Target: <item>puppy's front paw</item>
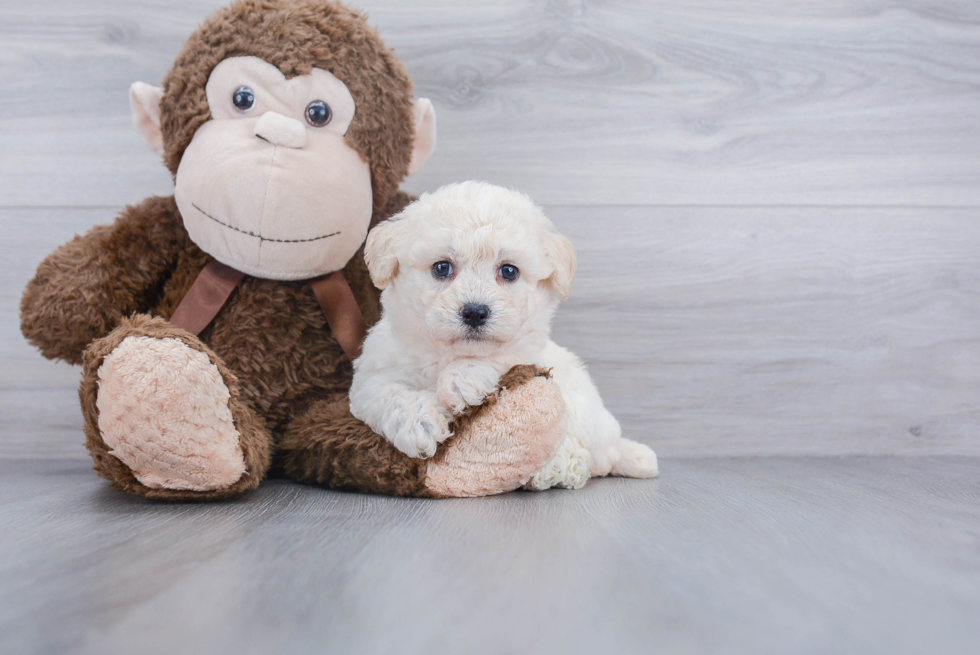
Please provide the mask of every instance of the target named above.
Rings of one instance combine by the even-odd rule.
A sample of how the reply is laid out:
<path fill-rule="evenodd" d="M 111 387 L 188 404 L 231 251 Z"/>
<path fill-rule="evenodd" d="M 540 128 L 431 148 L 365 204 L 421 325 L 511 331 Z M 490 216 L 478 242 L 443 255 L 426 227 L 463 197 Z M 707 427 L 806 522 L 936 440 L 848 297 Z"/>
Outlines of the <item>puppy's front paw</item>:
<path fill-rule="evenodd" d="M 454 414 L 459 414 L 467 407 L 481 404 L 486 397 L 496 391 L 499 381 L 499 376 L 495 369 L 486 364 L 469 362 L 450 365 L 441 373 L 437 382 L 437 398 L 441 404 Z"/>
<path fill-rule="evenodd" d="M 413 458 L 429 458 L 435 454 L 438 444 L 443 442 L 452 434 L 449 428 L 448 418 L 438 406 L 431 402 L 421 399 L 405 407 L 399 426 L 395 428 L 392 443 L 400 451 Z"/>

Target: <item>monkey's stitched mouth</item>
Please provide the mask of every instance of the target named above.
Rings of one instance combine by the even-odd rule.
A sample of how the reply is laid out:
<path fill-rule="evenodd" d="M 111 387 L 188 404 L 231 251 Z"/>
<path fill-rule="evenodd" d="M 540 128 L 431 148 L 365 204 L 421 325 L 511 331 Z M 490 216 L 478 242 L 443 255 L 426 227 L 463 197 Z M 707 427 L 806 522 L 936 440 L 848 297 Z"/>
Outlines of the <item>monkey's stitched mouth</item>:
<path fill-rule="evenodd" d="M 191 203 L 193 207 L 206 217 L 219 224 L 225 227 L 246 235 L 259 239 L 261 241 L 265 241 L 283 243 L 299 243 L 317 241 L 338 235 L 342 232 L 339 231 L 324 235 L 310 238 L 300 239 L 277 239 L 265 237 L 239 228 L 226 223 L 209 214 L 193 203 Z"/>

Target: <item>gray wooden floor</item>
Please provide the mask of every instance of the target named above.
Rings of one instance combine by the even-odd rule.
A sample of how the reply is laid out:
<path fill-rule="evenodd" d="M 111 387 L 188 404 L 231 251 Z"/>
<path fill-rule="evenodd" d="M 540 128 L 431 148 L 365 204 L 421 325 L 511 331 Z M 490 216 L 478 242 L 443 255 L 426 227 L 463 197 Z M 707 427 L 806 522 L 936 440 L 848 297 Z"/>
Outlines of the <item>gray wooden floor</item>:
<path fill-rule="evenodd" d="M 970 653 L 980 641 L 980 243 L 980 3 L 970 0 L 498 0 L 366 0 L 359 2 L 437 109 L 440 133 L 435 157 L 406 187 L 415 192 L 471 177 L 513 186 L 535 197 L 579 249 L 580 276 L 556 323 L 556 338 L 584 357 L 628 436 L 651 444 L 662 457 L 662 479 L 648 482 L 601 480 L 578 492 L 512 495 L 472 501 L 430 502 L 361 497 L 272 482 L 247 498 L 212 506 L 150 504 L 109 490 L 87 469 L 76 392 L 78 369 L 42 360 L 19 336 L 16 304 L 38 261 L 59 244 L 149 195 L 172 193 L 171 177 L 130 126 L 127 89 L 135 79 L 158 84 L 190 30 L 223 0 L 0 0 L 0 652 L 448 652 Z"/>
<path fill-rule="evenodd" d="M 740 458 L 672 460 L 663 478 L 652 481 L 598 480 L 579 492 L 517 493 L 493 498 L 442 502 L 345 495 L 274 481 L 247 498 L 215 506 L 155 504 L 108 490 L 79 461 L 0 462 L 0 652 L 9 653 L 407 653 L 936 653 L 974 653 L 980 636 L 980 458 Z"/>

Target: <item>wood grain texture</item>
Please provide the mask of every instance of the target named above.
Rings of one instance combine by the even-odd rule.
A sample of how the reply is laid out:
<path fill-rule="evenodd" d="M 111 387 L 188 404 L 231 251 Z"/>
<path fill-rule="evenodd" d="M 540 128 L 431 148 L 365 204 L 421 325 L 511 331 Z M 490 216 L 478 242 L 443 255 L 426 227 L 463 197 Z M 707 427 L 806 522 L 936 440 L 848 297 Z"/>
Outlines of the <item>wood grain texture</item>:
<path fill-rule="evenodd" d="M 579 249 L 580 270 L 571 298 L 561 309 L 555 323 L 555 339 L 586 359 L 610 409 L 618 416 L 628 436 L 649 444 L 666 457 L 736 454 L 980 454 L 980 257 L 980 217 L 975 209 L 560 207 L 545 209 Z M 112 219 L 111 210 L 0 209 L 0 220 L 17 227 L 0 286 L 0 457 L 84 457 L 76 396 L 78 370 L 45 361 L 23 341 L 17 328 L 17 301 L 38 260 L 73 233 Z"/>
<path fill-rule="evenodd" d="M 853 454 L 980 453 L 980 224 L 978 210 L 836 208 L 670 208 L 560 207 L 549 213 L 579 248 L 581 267 L 571 298 L 555 320 L 555 338 L 588 360 L 610 409 L 620 418 L 626 433 L 667 455 L 744 454 Z"/>
<path fill-rule="evenodd" d="M 875 209 L 871 204 L 973 204 L 980 181 L 977 38 L 980 10 L 972 3 L 810 2 L 775 3 L 702 1 L 693 3 L 561 2 L 368 3 L 364 5 L 439 110 L 440 147 L 431 167 L 409 183 L 415 191 L 472 176 L 513 184 L 541 201 L 580 249 L 582 266 L 573 299 L 560 313 L 555 336 L 587 359 L 610 405 L 630 435 L 654 445 L 662 455 L 861 453 L 980 453 L 980 329 L 977 214 L 975 209 Z M 172 190 L 168 173 L 140 143 L 129 125 L 126 90 L 133 79 L 160 80 L 190 29 L 220 2 L 46 1 L 0 7 L 0 73 L 10 91 L 0 98 L 0 259 L 0 457 L 81 456 L 74 369 L 42 361 L 16 330 L 20 292 L 41 258 L 76 232 L 112 219 L 121 203 Z M 736 208 L 710 205 L 750 201 L 761 206 Z M 791 206 L 800 203 L 839 205 L 833 209 Z M 689 206 L 626 205 L 630 203 L 693 203 Z"/>
<path fill-rule="evenodd" d="M 419 93 L 435 100 L 441 135 L 436 155 L 410 186 L 417 191 L 469 177 L 525 188 L 544 204 L 684 204 L 977 205 L 980 197 L 980 6 L 972 1 L 884 0 L 763 2 L 756 0 L 586 1 L 416 2 L 359 2 L 410 69 Z M 168 191 L 171 179 L 161 164 L 140 142 L 129 124 L 127 88 L 135 79 L 159 83 L 188 32 L 221 1 L 40 0 L 0 6 L 0 75 L 6 91 L 0 96 L 0 203 L 4 206 L 116 206 Z"/>
<path fill-rule="evenodd" d="M 171 505 L 147 502 L 106 488 L 81 462 L 0 463 L 0 652 L 26 655 L 46 653 L 408 653 L 853 653 L 858 654 L 969 653 L 980 639 L 980 460 L 960 458 L 754 459 L 672 461 L 655 481 L 601 480 L 577 492 L 518 493 L 478 500 L 426 501 L 347 495 L 275 481 L 239 501 L 208 505 Z"/>

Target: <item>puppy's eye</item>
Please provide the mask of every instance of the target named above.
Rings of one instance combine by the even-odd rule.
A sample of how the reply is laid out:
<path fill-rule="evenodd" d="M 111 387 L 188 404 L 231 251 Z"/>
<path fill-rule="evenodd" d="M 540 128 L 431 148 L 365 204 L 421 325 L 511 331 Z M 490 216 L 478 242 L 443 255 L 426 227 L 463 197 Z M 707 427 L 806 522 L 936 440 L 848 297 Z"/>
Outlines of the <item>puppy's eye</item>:
<path fill-rule="evenodd" d="M 501 266 L 498 272 L 501 279 L 508 282 L 515 282 L 519 277 L 519 269 L 512 265 L 506 264 Z"/>
<path fill-rule="evenodd" d="M 235 107 L 240 113 L 246 113 L 252 110 L 255 104 L 255 95 L 253 90 L 247 86 L 240 86 L 233 94 L 232 100 Z"/>
<path fill-rule="evenodd" d="M 450 277 L 453 273 L 453 265 L 447 261 L 439 261 L 432 265 L 432 275 L 437 279 L 445 279 Z"/>
<path fill-rule="evenodd" d="M 332 112 L 329 106 L 321 100 L 317 100 L 310 103 L 305 110 L 306 119 L 309 124 L 315 127 L 322 127 L 329 123 L 332 117 Z"/>

